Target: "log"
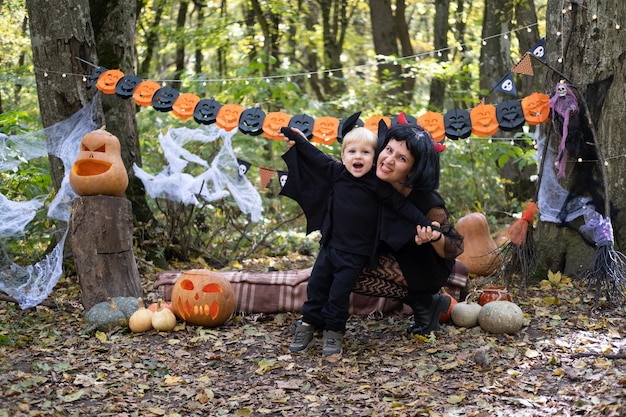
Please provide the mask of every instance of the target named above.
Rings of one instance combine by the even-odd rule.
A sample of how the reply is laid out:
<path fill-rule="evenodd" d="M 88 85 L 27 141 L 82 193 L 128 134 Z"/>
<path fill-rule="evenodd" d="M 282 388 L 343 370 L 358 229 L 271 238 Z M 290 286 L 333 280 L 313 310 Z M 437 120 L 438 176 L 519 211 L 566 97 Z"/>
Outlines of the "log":
<path fill-rule="evenodd" d="M 70 242 L 81 291 L 81 302 L 86 312 L 95 304 L 108 300 L 108 297 L 126 296 L 143 297 L 143 292 L 133 249 L 132 204 L 126 198 L 101 195 L 76 197 L 71 217 Z"/>

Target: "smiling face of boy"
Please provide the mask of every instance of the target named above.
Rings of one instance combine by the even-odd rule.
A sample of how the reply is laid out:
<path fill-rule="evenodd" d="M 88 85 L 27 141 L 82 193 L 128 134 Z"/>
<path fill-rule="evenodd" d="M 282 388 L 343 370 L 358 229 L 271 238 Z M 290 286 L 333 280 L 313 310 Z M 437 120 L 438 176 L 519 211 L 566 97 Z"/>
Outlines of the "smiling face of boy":
<path fill-rule="evenodd" d="M 374 147 L 367 143 L 361 141 L 357 141 L 345 145 L 342 151 L 342 161 L 347 170 L 355 177 L 357 178 L 361 177 L 371 170 L 373 166 L 375 153 Z"/>

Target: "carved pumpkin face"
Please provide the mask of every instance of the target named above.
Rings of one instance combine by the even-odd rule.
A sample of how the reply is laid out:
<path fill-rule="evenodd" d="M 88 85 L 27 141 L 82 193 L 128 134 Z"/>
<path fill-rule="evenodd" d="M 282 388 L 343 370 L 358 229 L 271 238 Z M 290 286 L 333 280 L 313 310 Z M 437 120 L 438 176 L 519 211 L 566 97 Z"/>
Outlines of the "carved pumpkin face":
<path fill-rule="evenodd" d="M 378 135 L 378 134 L 379 123 L 382 119 L 388 128 L 391 124 L 391 119 L 388 117 L 380 115 L 376 115 L 367 119 L 364 123 L 364 127 L 368 129 L 374 133 L 374 134 Z"/>
<path fill-rule="evenodd" d="M 236 299 L 234 291 L 229 281 L 221 275 L 206 269 L 192 269 L 184 272 L 173 287 L 171 304 L 173 312 L 181 319 L 192 324 L 211 327 L 218 326 L 227 321 L 234 312 L 236 307 Z"/>
<path fill-rule="evenodd" d="M 526 122 L 531 125 L 537 125 L 545 122 L 549 119 L 550 111 L 549 96 L 545 94 L 535 92 L 528 96 L 522 99 L 521 104 Z"/>
<path fill-rule="evenodd" d="M 471 124 L 470 115 L 468 111 L 460 109 L 452 109 L 447 112 L 444 117 L 444 124 L 446 136 L 452 140 L 465 139 L 471 135 Z"/>
<path fill-rule="evenodd" d="M 120 79 L 124 76 L 123 72 L 117 69 L 108 70 L 101 74 L 97 81 L 96 86 L 99 90 L 106 94 L 115 94 L 116 85 Z"/>
<path fill-rule="evenodd" d="M 424 128 L 424 130 L 428 131 L 435 142 L 439 142 L 443 140 L 446 134 L 444 124 L 444 118 L 442 114 L 431 111 L 428 111 L 422 115 L 418 119 L 418 124 Z"/>
<path fill-rule="evenodd" d="M 102 195 L 119 196 L 123 195 L 128 185 L 128 175 L 121 157 L 120 143 L 117 137 L 103 129 L 99 129 L 86 134 L 82 139 L 78 156 L 71 170 L 69 180 L 71 188 L 80 196 Z"/>
<path fill-rule="evenodd" d="M 261 108 L 257 107 L 253 107 L 247 109 L 242 112 L 240 117 L 239 124 L 239 129 L 242 133 L 253 136 L 257 136 L 263 133 L 263 123 L 266 117 L 265 113 Z"/>
<path fill-rule="evenodd" d="M 327 145 L 332 145 L 336 141 L 338 133 L 339 124 L 339 120 L 336 118 L 328 116 L 324 116 L 315 120 L 314 124 L 313 131 L 312 141 L 315 142 Z"/>
<path fill-rule="evenodd" d="M 193 116 L 194 112 L 196 106 L 200 100 L 198 96 L 192 93 L 183 93 L 178 96 L 175 101 L 172 107 L 172 112 L 174 116 L 178 117 L 182 120 L 187 120 Z"/>
<path fill-rule="evenodd" d="M 238 127 L 239 121 L 240 116 L 244 109 L 243 107 L 237 104 L 227 104 L 222 106 L 217 115 L 216 121 L 216 125 L 221 128 L 227 131 L 231 131 Z"/>
<path fill-rule="evenodd" d="M 170 87 L 163 87 L 157 90 L 152 98 L 152 105 L 156 111 L 167 112 L 171 111 L 174 103 L 180 94 L 178 90 Z"/>
<path fill-rule="evenodd" d="M 143 81 L 136 86 L 133 94 L 133 98 L 136 104 L 140 106 L 150 106 L 152 103 L 152 99 L 156 91 L 160 89 L 161 85 L 155 81 L 148 81 Z"/>
<path fill-rule="evenodd" d="M 203 99 L 199 101 L 194 110 L 194 119 L 197 123 L 205 125 L 209 125 L 215 123 L 217 118 L 218 113 L 222 106 L 219 102 L 213 99 Z"/>
<path fill-rule="evenodd" d="M 142 79 L 134 75 L 126 75 L 120 79 L 117 84 L 115 90 L 116 94 L 123 99 L 127 99 L 133 96 L 134 91 L 137 85 L 142 82 Z"/>
<path fill-rule="evenodd" d="M 496 107 L 491 104 L 480 103 L 470 111 L 470 116 L 472 127 L 472 132 L 477 136 L 484 137 L 493 136 L 498 131 L 499 127 L 496 116 Z"/>
<path fill-rule="evenodd" d="M 513 131 L 521 128 L 525 121 L 524 115 L 520 100 L 508 100 L 498 104 L 496 107 L 496 113 L 500 128 L 505 131 Z"/>
<path fill-rule="evenodd" d="M 97 67 L 94 71 L 89 77 L 87 81 L 86 88 L 90 89 L 96 85 L 98 81 L 100 76 L 105 72 L 107 71 L 107 69 L 103 67 Z"/>
<path fill-rule="evenodd" d="M 310 141 L 313 134 L 313 130 L 315 121 L 313 117 L 305 114 L 296 115 L 291 118 L 289 122 L 288 126 L 299 129 Z"/>
<path fill-rule="evenodd" d="M 271 112 L 266 115 L 263 125 L 263 134 L 266 138 L 271 139 L 278 140 L 282 140 L 282 137 L 278 136 L 279 130 L 283 127 L 288 126 L 289 122 L 291 116 L 281 111 L 276 112 Z"/>

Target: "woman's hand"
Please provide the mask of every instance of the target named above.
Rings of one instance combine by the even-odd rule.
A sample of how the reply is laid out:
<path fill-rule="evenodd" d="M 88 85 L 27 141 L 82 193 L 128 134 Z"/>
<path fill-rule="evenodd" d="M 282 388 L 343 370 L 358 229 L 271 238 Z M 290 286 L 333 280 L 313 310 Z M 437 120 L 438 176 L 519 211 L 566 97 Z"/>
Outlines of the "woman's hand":
<path fill-rule="evenodd" d="M 434 230 L 429 226 L 423 227 L 418 225 L 416 229 L 417 232 L 415 238 L 416 245 L 420 245 L 425 243 L 436 242 L 440 241 L 443 237 L 442 232 L 438 230 Z M 440 227 L 440 223 L 433 221 L 432 225 L 438 228 Z"/>

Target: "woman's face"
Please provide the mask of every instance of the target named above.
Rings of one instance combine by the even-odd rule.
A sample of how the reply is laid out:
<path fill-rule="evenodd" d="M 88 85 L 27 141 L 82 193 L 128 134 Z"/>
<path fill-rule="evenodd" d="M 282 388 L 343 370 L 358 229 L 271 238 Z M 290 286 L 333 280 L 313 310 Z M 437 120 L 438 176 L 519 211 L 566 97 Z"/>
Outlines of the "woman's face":
<path fill-rule="evenodd" d="M 376 169 L 376 174 L 378 178 L 391 184 L 398 190 L 405 187 L 403 184 L 407 179 L 412 170 L 415 160 L 410 151 L 407 149 L 406 142 L 390 139 L 386 147 L 383 149 L 378 157 Z"/>

